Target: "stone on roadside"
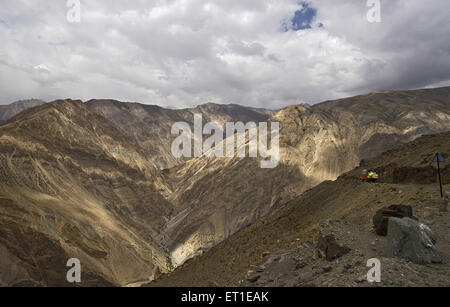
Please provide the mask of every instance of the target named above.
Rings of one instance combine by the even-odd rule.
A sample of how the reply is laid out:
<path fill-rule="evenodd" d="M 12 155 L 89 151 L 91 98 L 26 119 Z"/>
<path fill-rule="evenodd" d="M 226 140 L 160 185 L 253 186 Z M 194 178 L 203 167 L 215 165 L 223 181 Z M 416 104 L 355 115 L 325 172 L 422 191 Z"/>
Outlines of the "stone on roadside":
<path fill-rule="evenodd" d="M 322 258 L 326 258 L 326 260 L 331 261 L 340 257 L 350 252 L 350 248 L 346 247 L 347 246 L 342 246 L 337 243 L 335 237 L 332 235 L 322 236 L 321 234 L 318 241 L 317 248 L 319 252 L 319 256 Z"/>
<path fill-rule="evenodd" d="M 413 211 L 411 206 L 401 205 L 390 205 L 392 206 L 378 210 L 373 219 L 373 224 L 377 234 L 381 236 L 386 236 L 388 232 L 388 221 L 390 217 L 402 218 L 406 217 L 413 218 Z"/>
<path fill-rule="evenodd" d="M 361 276 L 355 279 L 356 284 L 357 283 L 361 283 L 366 281 L 367 279 L 367 277 L 365 276 Z"/>
<path fill-rule="evenodd" d="M 259 275 L 251 275 L 253 276 L 249 276 L 247 279 L 247 281 L 251 282 L 249 283 L 254 283 L 258 281 L 259 280 L 261 276 Z"/>
<path fill-rule="evenodd" d="M 271 253 L 267 251 L 265 252 L 263 252 L 261 256 L 262 260 L 263 259 L 268 256 L 272 254 Z"/>
<path fill-rule="evenodd" d="M 441 258 L 435 247 L 436 240 L 434 234 L 428 226 L 410 218 L 401 218 L 389 217 L 388 233 L 387 256 L 393 258 L 393 257 L 402 258 L 418 264 L 424 264 L 441 263 Z"/>

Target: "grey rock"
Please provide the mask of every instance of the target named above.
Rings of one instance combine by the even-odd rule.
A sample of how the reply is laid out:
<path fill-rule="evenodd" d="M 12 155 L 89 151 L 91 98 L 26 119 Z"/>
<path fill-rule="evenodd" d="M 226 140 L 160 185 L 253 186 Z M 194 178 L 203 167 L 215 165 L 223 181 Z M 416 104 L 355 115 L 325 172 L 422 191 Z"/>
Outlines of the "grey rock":
<path fill-rule="evenodd" d="M 387 257 L 396 257 L 405 259 L 418 264 L 422 264 L 441 263 L 441 258 L 435 247 L 436 240 L 434 234 L 428 226 L 410 218 L 404 218 L 402 219 L 393 217 L 389 219 L 388 234 Z"/>
<path fill-rule="evenodd" d="M 304 268 L 307 264 L 305 262 L 301 261 L 299 261 L 296 266 L 297 271 L 298 270 Z"/>
<path fill-rule="evenodd" d="M 332 270 L 332 266 L 328 265 L 327 265 L 322 268 L 324 273 L 327 273 L 331 271 Z"/>
<path fill-rule="evenodd" d="M 317 248 L 319 252 L 319 256 L 322 258 L 326 258 L 326 260 L 331 261 L 340 257 L 350 252 L 350 248 L 346 247 L 347 246 L 342 246 L 337 243 L 335 237 L 332 235 L 322 236 L 321 234 L 318 241 Z"/>
<path fill-rule="evenodd" d="M 356 277 L 355 282 L 360 283 L 361 283 L 367 280 L 367 277 L 366 276 L 362 276 L 357 278 Z"/>
<path fill-rule="evenodd" d="M 259 280 L 261 276 L 259 275 L 254 275 L 252 276 L 251 276 L 248 278 L 246 279 L 251 283 L 253 283 Z"/>

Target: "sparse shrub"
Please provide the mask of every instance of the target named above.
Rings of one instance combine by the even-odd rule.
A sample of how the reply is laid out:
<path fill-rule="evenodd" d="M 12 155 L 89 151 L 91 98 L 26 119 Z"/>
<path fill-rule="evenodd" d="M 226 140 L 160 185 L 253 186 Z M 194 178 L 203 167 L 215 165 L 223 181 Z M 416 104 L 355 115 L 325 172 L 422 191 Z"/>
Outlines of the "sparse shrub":
<path fill-rule="evenodd" d="M 166 175 L 170 174 L 170 169 L 164 169 L 160 172 L 164 175 Z"/>
<path fill-rule="evenodd" d="M 173 272 L 174 268 L 171 257 L 169 256 L 167 256 L 166 259 L 166 268 L 169 272 Z"/>

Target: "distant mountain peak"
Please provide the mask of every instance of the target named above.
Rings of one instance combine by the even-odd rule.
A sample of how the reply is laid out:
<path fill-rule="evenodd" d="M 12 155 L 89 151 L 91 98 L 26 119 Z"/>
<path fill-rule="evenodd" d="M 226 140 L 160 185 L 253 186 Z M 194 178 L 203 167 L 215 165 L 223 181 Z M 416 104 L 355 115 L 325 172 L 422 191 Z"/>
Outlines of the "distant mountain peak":
<path fill-rule="evenodd" d="M 0 123 L 4 122 L 10 119 L 21 112 L 27 109 L 41 105 L 46 103 L 45 101 L 38 99 L 29 99 L 25 100 L 20 100 L 12 103 L 8 105 L 0 106 Z"/>

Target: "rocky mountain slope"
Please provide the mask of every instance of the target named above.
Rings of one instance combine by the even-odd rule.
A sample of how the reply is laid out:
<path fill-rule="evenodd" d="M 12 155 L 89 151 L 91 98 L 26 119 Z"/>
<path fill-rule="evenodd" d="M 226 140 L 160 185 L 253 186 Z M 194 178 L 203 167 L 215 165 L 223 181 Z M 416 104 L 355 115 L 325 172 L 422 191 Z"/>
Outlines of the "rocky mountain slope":
<path fill-rule="evenodd" d="M 155 274 L 166 269 L 166 253 L 155 238 L 163 224 L 164 217 L 169 215 L 174 207 L 161 195 L 167 192 L 159 171 L 137 145 L 108 121 L 92 112 L 80 101 L 65 100 L 53 102 L 21 113 L 0 127 L 0 194 L 1 212 L 0 217 L 1 285 L 67 285 L 65 278 L 67 270 L 66 263 L 69 258 L 81 259 L 83 276 L 82 285 L 123 285 L 140 280 L 152 279 Z"/>
<path fill-rule="evenodd" d="M 45 103 L 46 102 L 41 100 L 35 99 L 29 99 L 31 100 L 26 100 L 18 101 L 8 105 L 1 105 L 0 108 L 0 124 L 8 120 L 14 116 L 27 109 L 30 108 L 41 105 Z"/>
<path fill-rule="evenodd" d="M 272 210 L 326 180 L 334 180 L 339 176 L 357 166 L 362 159 L 368 159 L 382 152 L 414 139 L 423 134 L 450 130 L 450 88 L 443 89 L 376 93 L 335 101 L 327 102 L 311 107 L 298 105 L 289 107 L 276 113 L 269 121 L 280 123 L 280 163 L 275 169 L 261 169 L 258 159 L 246 158 L 226 158 L 212 159 L 205 156 L 189 160 L 183 165 L 173 168 L 167 177 L 174 187 L 170 200 L 177 208 L 178 214 L 169 222 L 165 232 L 167 245 L 172 252 L 173 262 L 180 265 L 186 260 L 221 242 L 242 228 L 251 224 Z"/>
<path fill-rule="evenodd" d="M 332 180 L 357 166 L 362 158 L 366 160 L 424 134 L 450 130 L 450 88 L 428 90 L 377 93 L 324 103 L 316 106 L 291 106 L 277 112 L 231 105 L 209 104 L 186 110 L 169 110 L 158 107 L 107 100 L 93 100 L 86 103 L 68 100 L 54 102 L 26 110 L 0 125 L 0 270 L 0 285 L 65 285 L 66 261 L 73 257 L 81 259 L 86 276 L 82 285 L 124 285 L 144 283 L 198 255 L 212 248 L 209 255 L 234 242 L 243 229 L 253 229 L 291 205 L 306 191 L 318 185 L 319 199 L 314 199 L 309 209 L 293 216 L 300 220 L 291 231 L 277 224 L 264 238 L 253 232 L 256 240 L 263 240 L 262 248 L 285 231 L 286 240 L 310 233 L 318 202 L 345 193 L 359 200 L 369 187 L 351 181 L 342 181 L 331 189 L 323 181 Z M 275 169 L 262 169 L 260 163 L 261 158 L 210 158 L 206 156 L 189 159 L 174 159 L 170 149 L 173 137 L 170 133 L 173 122 L 181 121 L 192 124 L 194 113 L 203 114 L 203 122 L 267 121 L 280 123 L 280 161 Z M 421 164 L 431 162 L 424 156 L 418 163 L 412 154 L 404 156 L 392 153 L 392 164 L 379 164 L 388 185 L 406 182 L 419 173 L 431 183 L 435 173 Z M 255 246 L 252 256 L 242 256 L 240 250 L 226 250 L 236 259 L 217 258 L 223 263 L 230 263 L 239 270 L 230 269 L 218 282 L 223 284 L 242 278 L 239 274 L 255 261 L 254 255 L 262 251 Z M 323 216 L 339 217 L 338 211 L 327 211 L 328 205 L 323 205 Z M 204 281 L 218 272 L 205 261 L 211 275 L 204 275 Z M 410 161 L 402 169 L 395 165 L 403 161 Z M 342 203 L 336 202 L 332 210 L 337 210 Z M 388 186 L 385 197 L 392 197 Z"/>
<path fill-rule="evenodd" d="M 269 110 L 245 107 L 237 105 L 219 105 L 211 103 L 188 109 L 165 109 L 158 106 L 122 102 L 111 100 L 91 100 L 86 103 L 89 108 L 109 120 L 127 135 L 136 141 L 155 164 L 161 169 L 165 169 L 173 167 L 183 163 L 185 159 L 174 157 L 171 152 L 171 145 L 176 136 L 171 136 L 171 127 L 176 122 L 186 122 L 193 126 L 194 114 L 202 114 L 204 123 L 216 121 L 220 124 L 227 122 L 236 122 L 241 121 L 245 122 L 254 121 L 259 122 L 267 120 L 274 112 Z"/>
<path fill-rule="evenodd" d="M 433 155 L 438 151 L 448 158 L 450 151 L 450 132 L 439 134 L 422 137 L 397 149 L 388 151 L 341 176 L 335 181 L 326 181 L 273 211 L 250 226 L 240 231 L 212 249 L 189 261 L 169 275 L 163 276 L 150 286 L 235 286 L 239 285 L 260 286 L 346 286 L 369 285 L 363 277 L 367 272 L 366 261 L 373 257 L 378 257 L 382 260 L 383 274 L 383 286 L 425 286 L 450 286 L 449 214 L 434 210 L 442 204 L 436 179 L 436 168 L 432 166 Z M 377 210 L 393 204 L 411 205 L 414 209 L 416 216 L 430 226 L 437 236 L 437 247 L 442 257 L 442 263 L 425 266 L 412 264 L 404 260 L 385 257 L 385 238 L 378 237 L 372 227 L 372 218 Z M 321 222 L 324 227 L 333 228 L 334 233 L 351 247 L 352 252 L 336 262 L 330 263 L 317 257 L 316 245 Z M 358 181 L 360 172 L 367 167 L 379 169 L 381 173 L 381 181 L 377 183 L 367 183 Z M 447 199 L 450 197 L 450 160 L 442 164 L 442 169 Z M 325 222 L 329 220 L 338 220 L 335 222 Z M 421 176 L 428 173 L 432 175 Z"/>

